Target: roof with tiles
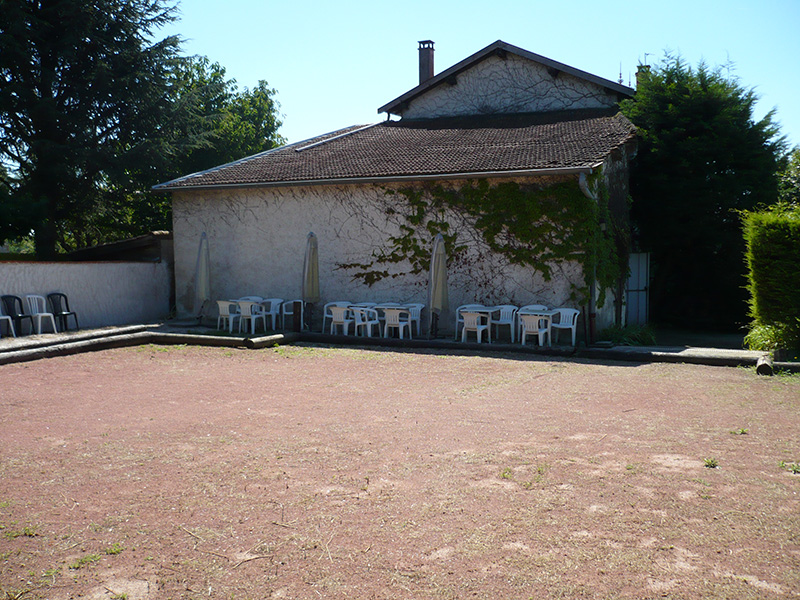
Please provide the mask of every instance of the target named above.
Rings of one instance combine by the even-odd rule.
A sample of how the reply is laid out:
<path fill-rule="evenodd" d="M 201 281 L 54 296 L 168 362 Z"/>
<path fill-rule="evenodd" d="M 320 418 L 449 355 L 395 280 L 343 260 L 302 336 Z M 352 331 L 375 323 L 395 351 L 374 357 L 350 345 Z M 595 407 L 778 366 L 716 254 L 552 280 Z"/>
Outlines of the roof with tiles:
<path fill-rule="evenodd" d="M 460 117 L 410 121 L 388 121 L 370 126 L 353 126 L 302 142 L 275 149 L 205 171 L 180 178 L 154 187 L 163 191 L 204 188 L 265 186 L 424 179 L 429 178 L 588 170 L 599 165 L 610 152 L 634 138 L 635 129 L 631 122 L 614 109 L 592 109 L 550 113 Z"/>

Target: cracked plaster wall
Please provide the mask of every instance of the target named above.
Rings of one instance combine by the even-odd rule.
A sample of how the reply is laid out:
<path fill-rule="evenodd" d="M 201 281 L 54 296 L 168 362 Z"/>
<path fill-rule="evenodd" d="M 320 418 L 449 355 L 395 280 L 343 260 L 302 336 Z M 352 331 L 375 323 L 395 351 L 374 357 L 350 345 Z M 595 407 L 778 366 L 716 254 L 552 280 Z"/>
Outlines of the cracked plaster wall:
<path fill-rule="evenodd" d="M 399 221 L 386 214 L 386 208 L 398 198 L 386 195 L 383 186 L 365 185 L 267 188 L 174 192 L 173 199 L 176 299 L 179 314 L 190 314 L 194 295 L 194 273 L 200 237 L 203 231 L 207 233 L 210 251 L 212 299 L 232 299 L 248 295 L 294 300 L 299 298 L 306 236 L 310 230 L 317 235 L 319 243 L 321 305 L 334 300 L 419 302 L 427 303 L 427 274 L 407 275 L 408 265 L 394 265 L 388 268 L 400 276 L 379 281 L 371 287 L 352 279 L 350 272 L 335 269 L 337 264 L 368 261 L 373 251 L 385 245 L 389 236 L 399 234 Z M 469 269 L 449 266 L 450 309 L 469 302 L 527 304 L 536 302 L 552 306 L 569 306 L 570 281 L 579 283 L 582 278 L 580 266 L 573 263 L 556 268 L 552 282 L 546 282 L 533 270 L 511 265 L 474 242 L 475 234 L 465 222 L 453 224 L 461 228 L 459 240 L 471 243 Z M 442 326 L 452 328 L 449 316 Z M 209 316 L 217 317 L 215 305 Z"/>
<path fill-rule="evenodd" d="M 456 86 L 444 82 L 411 101 L 410 106 L 403 113 L 403 118 L 415 119 L 486 114 L 540 112 L 593 108 L 605 108 L 614 106 L 617 101 L 616 97 L 607 93 L 602 87 L 562 72 L 553 75 L 546 66 L 509 53 L 505 59 L 495 56 L 490 57 L 456 76 Z"/>

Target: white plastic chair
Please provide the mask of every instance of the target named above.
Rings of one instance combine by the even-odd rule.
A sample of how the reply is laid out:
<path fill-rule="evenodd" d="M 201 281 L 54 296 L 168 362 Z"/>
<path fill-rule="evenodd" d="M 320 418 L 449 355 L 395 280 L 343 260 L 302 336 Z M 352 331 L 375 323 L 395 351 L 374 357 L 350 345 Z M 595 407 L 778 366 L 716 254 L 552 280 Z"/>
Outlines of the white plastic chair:
<path fill-rule="evenodd" d="M 555 337 L 557 340 L 559 331 L 568 329 L 571 330 L 572 338 L 572 346 L 576 345 L 577 322 L 580 311 L 576 309 L 566 308 L 553 309 L 559 314 L 558 321 L 554 319 L 550 326 L 555 330 Z"/>
<path fill-rule="evenodd" d="M 458 341 L 459 330 L 459 326 L 463 324 L 463 318 L 461 314 L 462 310 L 466 310 L 478 308 L 484 308 L 483 304 L 466 304 L 458 307 L 455 312 L 456 317 L 455 328 L 455 332 L 454 339 Z"/>
<path fill-rule="evenodd" d="M 498 305 L 499 313 L 500 313 L 498 318 L 492 318 L 491 324 L 495 328 L 496 336 L 499 336 L 499 326 L 509 326 L 509 328 L 511 343 L 515 342 L 516 321 L 517 307 L 513 305 Z"/>
<path fill-rule="evenodd" d="M 378 313 L 376 309 L 351 306 L 350 309 L 353 315 L 355 326 L 355 334 L 359 335 L 359 328 L 366 331 L 367 337 L 372 337 L 373 327 L 378 326 L 378 334 L 380 337 L 380 321 Z"/>
<path fill-rule="evenodd" d="M 486 315 L 480 313 L 470 312 L 466 310 L 461 313 L 463 322 L 462 334 L 461 339 L 462 343 L 467 341 L 468 332 L 473 331 L 476 333 L 478 343 L 482 343 L 482 334 L 485 332 L 487 336 L 487 341 L 491 343 L 491 334 L 489 324 L 484 322 Z"/>
<path fill-rule="evenodd" d="M 281 305 L 281 317 L 282 327 L 285 331 L 287 328 L 287 316 L 293 321 L 294 315 L 294 309 L 295 303 L 300 303 L 300 325 L 301 331 L 304 327 L 304 302 L 300 299 L 296 300 L 284 301 Z"/>
<path fill-rule="evenodd" d="M 421 329 L 421 313 L 425 306 L 424 304 L 418 303 L 410 303 L 404 305 L 409 311 L 410 316 L 409 317 L 412 327 L 416 324 L 416 333 L 419 337 Z"/>
<path fill-rule="evenodd" d="M 255 332 L 258 320 L 261 319 L 266 332 L 266 314 L 263 307 L 259 302 L 251 301 L 240 301 L 238 302 L 239 310 L 239 330 L 240 334 L 246 328 L 248 323 L 250 325 L 251 335 L 255 335 Z"/>
<path fill-rule="evenodd" d="M 335 306 L 342 307 L 348 307 L 351 303 L 347 301 L 336 301 L 334 302 L 330 302 L 324 305 L 323 310 L 323 319 L 321 332 L 325 334 L 326 328 L 326 321 L 331 319 L 332 315 L 330 309 Z"/>
<path fill-rule="evenodd" d="M 9 316 L 3 314 L 2 309 L 2 305 L 0 305 L 0 337 L 2 337 L 2 323 L 7 321 L 8 330 L 12 335 L 12 336 L 16 338 L 16 334 L 13 325 L 13 319 Z"/>
<path fill-rule="evenodd" d="M 330 333 L 334 335 L 337 326 L 342 328 L 343 335 L 349 335 L 349 331 L 350 325 L 354 323 L 354 319 L 351 316 L 351 311 L 349 307 L 345 306 L 330 306 L 329 310 L 331 314 L 331 320 Z"/>
<path fill-rule="evenodd" d="M 517 317 L 518 325 L 518 336 L 521 337 L 522 335 L 522 323 L 519 318 L 519 314 L 525 311 L 545 311 L 549 309 L 546 305 L 536 304 L 531 304 L 523 306 L 518 309 Z"/>
<path fill-rule="evenodd" d="M 36 324 L 36 330 L 37 334 L 42 334 L 42 319 L 49 319 L 54 333 L 58 332 L 53 314 L 47 311 L 47 304 L 45 296 L 35 295 L 26 295 L 26 302 L 28 306 L 29 312 Z"/>
<path fill-rule="evenodd" d="M 236 302 L 224 300 L 217 300 L 219 316 L 218 316 L 217 329 L 222 329 L 227 323 L 227 326 L 229 333 L 233 331 L 233 324 L 240 316 L 238 310 L 238 303 Z"/>
<path fill-rule="evenodd" d="M 518 316 L 520 322 L 521 332 L 521 344 L 525 345 L 528 336 L 537 336 L 538 340 L 538 344 L 540 347 L 544 345 L 544 341 L 547 336 L 548 330 L 547 328 L 542 326 L 543 317 L 533 314 L 528 314 L 520 312 Z"/>
<path fill-rule="evenodd" d="M 281 317 L 281 309 L 284 299 L 280 298 L 269 298 L 262 300 L 261 303 L 264 309 L 265 319 L 265 330 L 266 328 L 266 318 L 269 318 L 271 322 L 271 329 L 276 330 L 278 326 L 280 315 Z"/>
<path fill-rule="evenodd" d="M 412 333 L 410 319 L 409 321 L 410 312 L 404 308 L 399 308 L 387 307 L 383 309 L 385 321 L 383 337 L 388 338 L 390 329 L 397 329 L 399 332 L 399 338 L 404 339 L 403 333 L 404 327 L 408 329 L 409 340 L 413 338 Z"/>

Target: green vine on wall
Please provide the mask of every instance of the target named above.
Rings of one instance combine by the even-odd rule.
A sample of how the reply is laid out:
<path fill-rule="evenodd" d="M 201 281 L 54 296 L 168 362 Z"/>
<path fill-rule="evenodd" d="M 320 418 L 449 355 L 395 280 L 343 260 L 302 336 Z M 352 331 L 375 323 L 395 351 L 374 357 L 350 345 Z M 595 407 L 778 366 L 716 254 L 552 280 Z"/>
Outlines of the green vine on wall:
<path fill-rule="evenodd" d="M 582 266 L 585 277 L 584 286 L 572 289 L 573 301 L 586 302 L 593 272 L 596 277 L 599 293 L 598 304 L 602 306 L 606 289 L 614 287 L 621 271 L 613 236 L 615 229 L 608 206 L 608 193 L 599 174 L 589 177 L 589 186 L 596 191 L 597 201 L 586 197 L 574 179 L 546 186 L 508 182 L 491 185 L 487 180 L 469 181 L 459 186 L 431 185 L 386 191 L 393 201 L 388 203 L 385 211 L 388 218 L 399 219 L 399 233 L 388 238 L 385 246 L 373 250 L 369 262 L 340 264 L 338 268 L 352 271 L 352 276 L 370 286 L 383 279 L 425 273 L 429 266 L 432 238 L 439 233 L 443 235 L 450 265 L 471 260 L 469 246 L 452 228 L 447 213 L 466 215 L 489 250 L 504 257 L 509 263 L 530 268 L 540 273 L 545 281 L 551 281 L 555 265 L 576 261 Z M 389 265 L 408 264 L 408 269 L 390 271 Z"/>

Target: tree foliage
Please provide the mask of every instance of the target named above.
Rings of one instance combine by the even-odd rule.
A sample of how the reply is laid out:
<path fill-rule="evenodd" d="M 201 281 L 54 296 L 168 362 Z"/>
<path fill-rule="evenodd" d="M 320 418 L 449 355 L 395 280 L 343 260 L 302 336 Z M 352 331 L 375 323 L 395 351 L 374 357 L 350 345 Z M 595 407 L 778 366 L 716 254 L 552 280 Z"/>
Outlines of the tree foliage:
<path fill-rule="evenodd" d="M 127 177 L 108 193 L 116 198 L 105 212 L 95 214 L 95 233 L 100 240 L 107 236 L 125 237 L 154 230 L 171 228 L 171 201 L 169 195 L 150 191 L 151 186 L 188 174 L 197 172 L 273 148 L 286 142 L 277 132 L 281 124 L 278 115 L 278 105 L 274 98 L 276 92 L 261 80 L 255 88 L 238 90 L 235 80 L 226 79 L 226 70 L 217 63 L 212 63 L 205 57 L 185 57 L 176 62 L 170 85 L 170 115 L 150 143 L 159 144 L 160 161 L 142 161 L 131 167 Z"/>
<path fill-rule="evenodd" d="M 174 6 L 165 0 L 0 0 L 0 160 L 7 168 L 0 178 L 0 243 L 33 230 L 38 257 L 51 258 L 58 252 L 170 226 L 169 198 L 148 191 L 156 183 L 265 150 L 281 143 L 274 91 L 261 81 L 256 88 L 239 92 L 234 81 L 225 79 L 225 69 L 202 58 L 180 56 L 180 41 L 176 35 L 153 41 L 160 27 L 174 20 Z"/>
<path fill-rule="evenodd" d="M 744 246 L 738 210 L 750 210 L 760 204 L 770 204 L 777 199 L 777 164 L 783 145 L 771 112 L 757 122 L 752 115 L 757 98 L 753 91 L 742 87 L 736 79 L 726 75 L 721 68 L 709 69 L 703 62 L 694 70 L 680 58 L 667 54 L 659 67 L 642 68 L 635 98 L 622 103 L 623 111 L 639 129 L 641 143 L 632 178 L 633 216 L 642 250 L 652 252 L 654 278 L 651 289 L 651 310 L 655 321 L 726 328 L 744 322 L 747 309 L 745 286 Z"/>
<path fill-rule="evenodd" d="M 785 164 L 779 174 L 779 193 L 780 199 L 783 203 L 791 205 L 800 206 L 800 146 L 792 150 L 785 158 Z"/>
<path fill-rule="evenodd" d="M 41 207 L 32 223 L 39 255 L 50 258 L 64 235 L 65 224 L 78 215 L 90 213 L 101 203 L 101 193 L 108 181 L 120 176 L 128 164 L 152 155 L 148 139 L 162 121 L 169 104 L 163 92 L 168 83 L 170 62 L 177 57 L 178 39 L 172 36 L 151 44 L 147 40 L 156 29 L 172 20 L 172 9 L 161 0 L 3 0 L 0 15 L 0 155 L 5 163 L 13 165 L 12 189 L 15 204 L 38 203 Z"/>

